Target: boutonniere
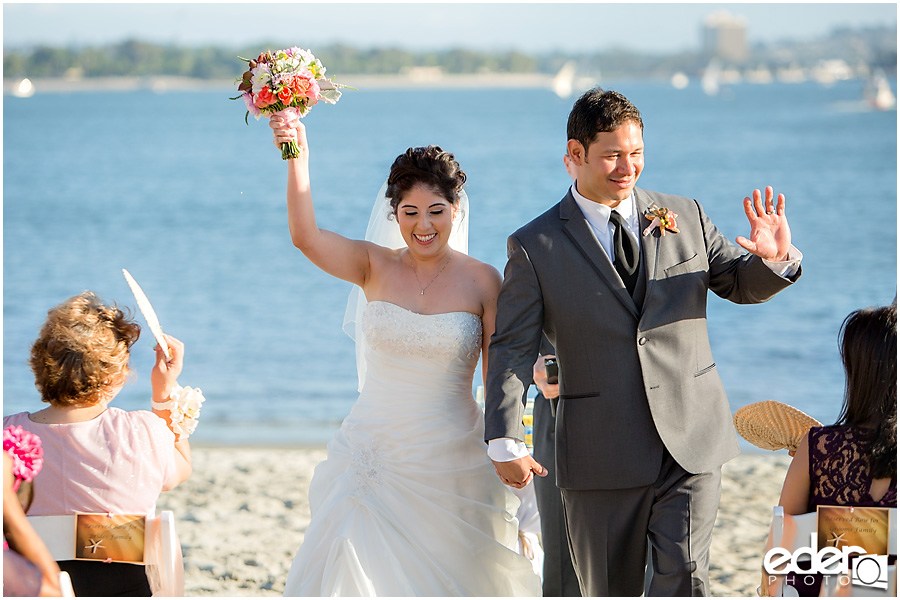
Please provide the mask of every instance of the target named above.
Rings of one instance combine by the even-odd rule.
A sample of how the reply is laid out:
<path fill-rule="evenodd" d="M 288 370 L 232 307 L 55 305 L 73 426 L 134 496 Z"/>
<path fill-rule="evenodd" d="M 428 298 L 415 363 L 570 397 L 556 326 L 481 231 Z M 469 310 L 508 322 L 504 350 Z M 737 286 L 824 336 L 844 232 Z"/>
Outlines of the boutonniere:
<path fill-rule="evenodd" d="M 659 228 L 661 236 L 665 236 L 667 230 L 675 233 L 679 232 L 676 223 L 677 214 L 665 207 L 658 207 L 654 204 L 647 209 L 643 216 L 652 222 L 642 231 L 644 236 L 649 235 L 654 229 Z"/>

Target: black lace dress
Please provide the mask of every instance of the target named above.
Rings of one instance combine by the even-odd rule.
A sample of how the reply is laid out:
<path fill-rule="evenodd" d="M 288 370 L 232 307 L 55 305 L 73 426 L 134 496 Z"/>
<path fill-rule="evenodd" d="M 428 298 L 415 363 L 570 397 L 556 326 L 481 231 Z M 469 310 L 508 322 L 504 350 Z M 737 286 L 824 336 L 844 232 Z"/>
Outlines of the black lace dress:
<path fill-rule="evenodd" d="M 892 477 L 888 490 L 881 498 L 875 499 L 869 494 L 873 479 L 870 474 L 868 459 L 872 442 L 868 437 L 864 429 L 847 426 L 826 426 L 812 428 L 809 433 L 809 464 L 810 490 L 808 512 L 814 512 L 817 506 L 823 505 L 830 506 L 897 507 L 897 483 L 896 476 Z"/>

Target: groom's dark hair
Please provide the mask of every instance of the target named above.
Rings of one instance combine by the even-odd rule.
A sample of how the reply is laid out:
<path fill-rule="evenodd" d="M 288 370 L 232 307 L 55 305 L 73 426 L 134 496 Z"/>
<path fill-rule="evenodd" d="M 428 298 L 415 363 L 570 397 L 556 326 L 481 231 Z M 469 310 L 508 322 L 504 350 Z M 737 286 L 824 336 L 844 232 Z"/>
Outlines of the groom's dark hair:
<path fill-rule="evenodd" d="M 567 129 L 567 139 L 579 141 L 586 150 L 597 133 L 614 131 L 629 121 L 637 123 L 643 132 L 643 124 L 640 112 L 631 102 L 620 93 L 610 90 L 605 91 L 598 87 L 587 91 L 575 102 L 568 118 Z"/>

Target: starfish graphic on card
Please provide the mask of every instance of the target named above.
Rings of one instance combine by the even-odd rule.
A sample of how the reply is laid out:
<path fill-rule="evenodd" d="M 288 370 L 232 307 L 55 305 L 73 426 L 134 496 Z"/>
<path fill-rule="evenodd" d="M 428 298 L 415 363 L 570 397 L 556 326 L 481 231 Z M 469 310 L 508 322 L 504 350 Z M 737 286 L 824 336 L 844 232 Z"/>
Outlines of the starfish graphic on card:
<path fill-rule="evenodd" d="M 146 524 L 146 514 L 127 514 L 113 515 L 102 513 L 80 513 L 76 515 L 75 559 L 108 562 L 121 562 L 139 564 L 144 564 L 144 547 Z"/>

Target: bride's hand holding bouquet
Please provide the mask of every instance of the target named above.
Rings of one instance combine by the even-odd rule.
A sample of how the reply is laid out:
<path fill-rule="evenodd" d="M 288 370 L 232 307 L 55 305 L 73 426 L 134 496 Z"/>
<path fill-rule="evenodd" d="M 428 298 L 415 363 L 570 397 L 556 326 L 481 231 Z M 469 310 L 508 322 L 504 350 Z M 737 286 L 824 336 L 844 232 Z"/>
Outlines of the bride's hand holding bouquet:
<path fill-rule="evenodd" d="M 276 147 L 283 148 L 285 144 L 292 145 L 296 152 L 296 155 L 288 158 L 303 158 L 308 159 L 309 155 L 309 148 L 305 126 L 297 115 L 289 113 L 272 114 L 269 118 L 269 125 L 273 131 L 273 142 Z"/>
<path fill-rule="evenodd" d="M 245 122 L 251 113 L 257 120 L 263 116 L 272 117 L 276 115 L 284 117 L 290 122 L 306 115 L 319 100 L 333 104 L 337 102 L 342 94 L 339 88 L 349 87 L 325 78 L 326 68 L 309 50 L 293 47 L 287 49 L 262 53 L 255 59 L 241 59 L 248 62 L 249 68 L 238 81 L 241 95 L 232 99 L 242 98 L 247 108 Z M 296 142 L 292 140 L 281 145 L 283 159 L 298 158 L 300 151 Z"/>

